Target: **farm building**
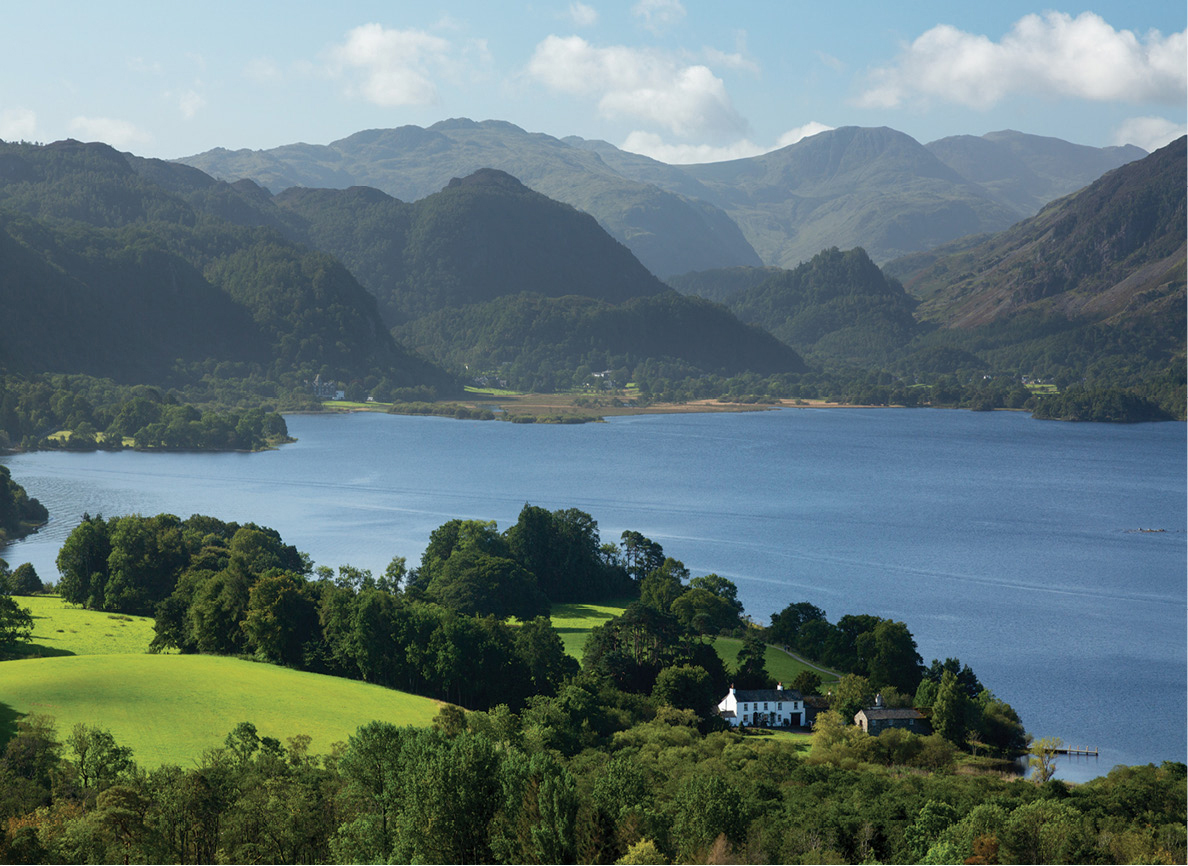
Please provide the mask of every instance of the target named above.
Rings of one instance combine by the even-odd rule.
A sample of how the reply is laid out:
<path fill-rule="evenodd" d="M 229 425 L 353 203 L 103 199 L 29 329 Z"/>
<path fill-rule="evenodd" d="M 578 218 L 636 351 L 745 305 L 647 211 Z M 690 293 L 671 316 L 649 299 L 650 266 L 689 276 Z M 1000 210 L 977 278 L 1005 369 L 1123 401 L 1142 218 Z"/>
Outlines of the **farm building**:
<path fill-rule="evenodd" d="M 784 690 L 781 683 L 776 689 L 740 690 L 731 687 L 728 694 L 718 705 L 719 714 L 733 727 L 744 726 L 766 726 L 777 727 L 800 726 L 804 724 L 804 699 L 797 690 Z"/>

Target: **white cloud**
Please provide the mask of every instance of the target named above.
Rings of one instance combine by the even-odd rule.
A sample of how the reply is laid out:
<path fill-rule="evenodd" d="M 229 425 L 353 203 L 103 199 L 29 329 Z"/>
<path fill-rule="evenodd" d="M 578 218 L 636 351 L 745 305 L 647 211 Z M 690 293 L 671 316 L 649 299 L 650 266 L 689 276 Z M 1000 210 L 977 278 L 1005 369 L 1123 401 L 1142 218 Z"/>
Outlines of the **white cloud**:
<path fill-rule="evenodd" d="M 935 26 L 916 39 L 892 65 L 873 71 L 873 83 L 858 100 L 863 107 L 899 107 L 914 96 L 932 97 L 980 109 L 989 108 L 1013 93 L 1025 93 L 1099 101 L 1183 103 L 1188 93 L 1188 31 L 1165 36 L 1153 30 L 1142 39 L 1129 30 L 1116 30 L 1097 14 L 1086 12 L 1075 17 L 1059 12 L 1023 16 L 999 42 L 946 25 Z"/>
<path fill-rule="evenodd" d="M 642 26 L 654 33 L 658 34 L 670 28 L 680 22 L 686 16 L 686 11 L 680 0 L 639 0 L 631 9 L 632 14 L 641 20 Z"/>
<path fill-rule="evenodd" d="M 33 140 L 36 130 L 36 115 L 34 111 L 24 108 L 14 108 L 0 111 L 0 139 L 7 141 Z"/>
<path fill-rule="evenodd" d="M 708 62 L 715 66 L 723 67 L 750 72 L 754 74 L 759 74 L 760 68 L 756 62 L 741 52 L 728 53 L 708 46 L 703 51 Z"/>
<path fill-rule="evenodd" d="M 1114 144 L 1119 145 L 1132 144 L 1151 152 L 1164 146 L 1188 133 L 1188 125 L 1178 124 L 1161 117 L 1148 116 L 1131 118 L 1123 122 L 1114 134 Z"/>
<path fill-rule="evenodd" d="M 178 98 L 178 106 L 184 118 L 188 119 L 192 119 L 200 109 L 206 105 L 206 99 L 195 90 L 191 89 L 181 94 Z"/>
<path fill-rule="evenodd" d="M 153 140 L 152 135 L 128 122 L 114 118 L 77 116 L 70 123 L 70 132 L 86 141 L 99 141 L 104 142 L 120 150 L 131 150 L 135 147 L 150 144 Z"/>
<path fill-rule="evenodd" d="M 586 4 L 581 2 L 572 2 L 569 7 L 569 15 L 576 27 L 590 27 L 597 23 L 599 16 L 597 10 Z"/>
<path fill-rule="evenodd" d="M 815 121 L 812 121 L 802 126 L 789 130 L 781 135 L 777 142 L 777 148 L 785 147 L 798 142 L 805 138 L 813 136 L 833 129 L 835 128 Z"/>
<path fill-rule="evenodd" d="M 354 90 L 369 102 L 386 107 L 432 104 L 438 97 L 432 75 L 448 64 L 452 45 L 446 40 L 421 31 L 388 29 L 373 23 L 355 28 L 348 33 L 345 42 L 332 48 L 330 52 L 332 71 L 336 74 L 354 73 Z"/>
<path fill-rule="evenodd" d="M 834 128 L 814 121 L 780 135 L 776 145 L 764 147 L 744 138 L 723 146 L 717 146 L 701 144 L 667 143 L 656 133 L 637 131 L 630 133 L 622 145 L 621 149 L 646 156 L 670 164 L 711 163 L 757 156 L 795 143 L 805 138 Z"/>
<path fill-rule="evenodd" d="M 661 52 L 623 46 L 595 47 L 578 36 L 560 37 L 550 35 L 538 45 L 528 67 L 528 74 L 554 91 L 596 98 L 601 115 L 614 119 L 628 118 L 661 127 L 681 137 L 702 136 L 732 136 L 745 132 L 747 124 L 734 108 L 722 82 L 704 65 L 685 65 Z"/>
<path fill-rule="evenodd" d="M 244 68 L 244 74 L 248 79 L 261 84 L 268 84 L 280 82 L 283 77 L 282 72 L 271 57 L 261 57 L 250 60 Z"/>

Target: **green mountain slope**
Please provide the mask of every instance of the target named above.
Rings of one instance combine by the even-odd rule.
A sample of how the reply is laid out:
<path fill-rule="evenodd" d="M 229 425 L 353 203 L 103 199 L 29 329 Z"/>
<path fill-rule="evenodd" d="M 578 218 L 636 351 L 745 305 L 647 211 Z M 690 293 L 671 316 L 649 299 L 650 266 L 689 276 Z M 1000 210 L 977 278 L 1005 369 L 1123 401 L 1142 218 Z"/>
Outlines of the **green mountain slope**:
<path fill-rule="evenodd" d="M 0 359 L 9 370 L 78 372 L 130 381 L 162 383 L 174 374 L 175 362 L 230 361 L 252 364 L 271 377 L 299 371 L 344 379 L 376 373 L 403 384 L 448 384 L 449 376 L 398 347 L 382 322 L 373 297 L 334 259 L 294 244 L 269 225 L 282 226 L 270 201 L 252 201 L 251 190 L 236 190 L 183 167 L 128 157 L 105 145 L 67 141 L 47 146 L 0 143 L 0 300 L 7 314 L 0 321 Z"/>
<path fill-rule="evenodd" d="M 815 361 L 862 366 L 883 366 L 920 331 L 913 314 L 916 303 L 896 280 L 887 278 L 860 247 L 843 253 L 835 248 L 822 252 L 793 270 L 779 272 L 757 285 L 732 295 L 727 304 L 741 320 L 760 326 Z"/>
<path fill-rule="evenodd" d="M 462 179 L 454 179 L 441 191 L 409 205 L 375 190 L 358 187 L 344 191 L 291 189 L 276 198 L 277 205 L 296 220 L 311 244 L 336 256 L 349 266 L 379 299 L 388 321 L 396 323 L 443 308 L 489 301 L 505 295 L 530 292 L 552 297 L 578 295 L 614 303 L 663 291 L 665 287 L 625 247 L 613 239 L 589 215 L 533 191 L 505 172 L 485 169 Z"/>
<path fill-rule="evenodd" d="M 486 370 L 496 369 L 515 386 L 547 391 L 568 385 L 569 373 L 583 367 L 593 370 L 632 370 L 646 362 L 669 365 L 677 376 L 706 372 L 728 375 L 749 371 L 764 374 L 804 371 L 807 367 L 797 353 L 761 329 L 743 324 L 725 308 L 708 301 L 670 291 L 617 304 L 581 297 L 548 298 L 530 293 L 504 297 L 489 302 L 440 310 L 396 330 L 410 346 L 449 366 Z"/>
<path fill-rule="evenodd" d="M 733 221 L 712 205 L 625 177 L 606 166 L 596 154 L 585 152 L 546 135 L 531 134 L 507 122 L 457 119 L 438 123 L 426 129 L 413 126 L 363 131 L 325 146 L 291 145 L 264 151 L 217 149 L 178 160 L 224 180 L 252 179 L 277 193 L 292 186 L 340 188 L 369 185 L 404 201 L 414 201 L 445 188 L 452 178 L 468 176 L 483 168 L 496 168 L 519 178 L 527 187 L 593 215 L 612 236 L 626 245 L 649 270 L 660 276 L 706 268 L 761 263 Z"/>
<path fill-rule="evenodd" d="M 909 291 L 922 300 L 921 316 L 951 328 L 971 328 L 1007 318 L 1027 310 L 1041 311 L 1069 318 L 1104 318 L 1161 311 L 1183 300 L 1185 221 L 1185 142 L 1183 138 L 1144 159 L 1115 170 L 1082 191 L 1051 204 L 1039 214 L 974 247 L 938 259 L 927 268 L 904 278 Z"/>

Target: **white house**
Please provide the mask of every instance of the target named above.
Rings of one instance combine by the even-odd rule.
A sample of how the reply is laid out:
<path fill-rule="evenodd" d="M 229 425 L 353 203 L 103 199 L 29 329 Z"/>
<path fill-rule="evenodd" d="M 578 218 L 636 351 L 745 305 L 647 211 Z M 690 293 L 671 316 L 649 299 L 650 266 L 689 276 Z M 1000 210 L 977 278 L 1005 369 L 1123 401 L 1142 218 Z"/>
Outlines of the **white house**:
<path fill-rule="evenodd" d="M 805 710 L 803 696 L 796 690 L 785 690 L 780 683 L 775 689 L 751 690 L 736 690 L 732 687 L 718 706 L 719 714 L 732 725 L 783 727 L 804 725 Z"/>

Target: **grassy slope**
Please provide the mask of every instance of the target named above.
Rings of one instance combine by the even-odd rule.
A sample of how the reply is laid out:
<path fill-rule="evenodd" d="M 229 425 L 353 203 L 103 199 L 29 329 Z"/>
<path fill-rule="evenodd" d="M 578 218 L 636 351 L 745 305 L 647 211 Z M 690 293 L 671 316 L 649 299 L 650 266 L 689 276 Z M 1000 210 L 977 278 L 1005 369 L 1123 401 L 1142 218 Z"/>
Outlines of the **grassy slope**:
<path fill-rule="evenodd" d="M 34 618 L 34 628 L 31 644 L 22 649 L 22 655 L 29 657 L 106 654 L 145 653 L 154 635 L 152 618 L 105 613 L 87 610 L 67 604 L 58 596 L 16 597 L 18 605 L 31 611 Z"/>
<path fill-rule="evenodd" d="M 17 716 L 33 712 L 55 716 L 60 737 L 64 737 L 78 721 L 107 728 L 121 744 L 132 746 L 136 760 L 147 768 L 169 762 L 189 766 L 208 748 L 221 745 L 226 734 L 242 720 L 254 723 L 261 735 L 284 739 L 299 734 L 310 735 L 312 752 L 326 752 L 334 741 L 345 740 L 361 725 L 378 718 L 399 725 L 427 726 L 441 706 L 440 702 L 368 684 L 218 656 L 149 655 L 145 652 L 153 634 L 151 618 L 114 615 L 75 608 L 54 597 L 21 597 L 17 603 L 33 611 L 35 625 L 30 655 L 37 656 L 0 663 L 0 741 L 12 732 Z"/>
<path fill-rule="evenodd" d="M 399 725 L 428 726 L 441 705 L 436 701 L 350 680 L 290 670 L 276 666 L 217 656 L 124 654 L 4 661 L 0 699 L 9 711 L 45 713 L 56 717 L 59 736 L 65 736 L 78 721 L 107 728 L 121 744 L 132 746 L 136 760 L 147 768 L 170 762 L 190 767 L 205 749 L 221 745 L 227 733 L 240 721 L 251 721 L 262 736 L 272 736 L 282 741 L 299 733 L 311 736 L 311 752 L 326 753 L 334 741 L 345 740 L 361 725 L 378 718 Z"/>

